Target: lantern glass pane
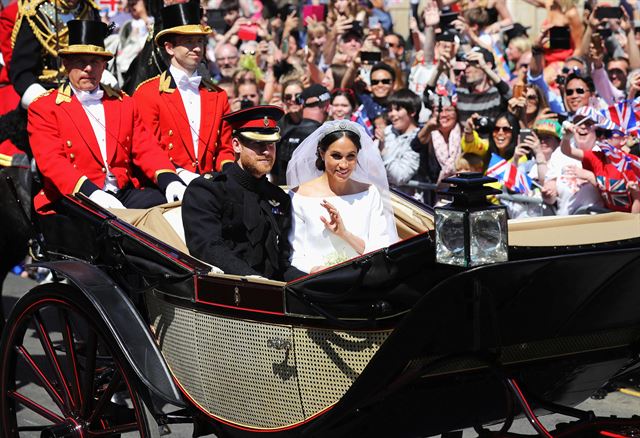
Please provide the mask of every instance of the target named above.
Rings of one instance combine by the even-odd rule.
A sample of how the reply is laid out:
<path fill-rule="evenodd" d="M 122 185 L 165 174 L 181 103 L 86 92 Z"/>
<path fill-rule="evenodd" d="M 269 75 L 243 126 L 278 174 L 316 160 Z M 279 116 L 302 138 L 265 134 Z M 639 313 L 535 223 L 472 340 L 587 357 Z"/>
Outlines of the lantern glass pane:
<path fill-rule="evenodd" d="M 465 212 L 441 209 L 436 209 L 436 259 L 438 263 L 441 263 L 462 266 L 468 266 L 465 257 L 465 241 L 464 226 Z"/>
<path fill-rule="evenodd" d="M 470 244 L 470 266 L 474 266 L 507 261 L 508 255 L 507 220 L 506 210 L 502 208 L 495 208 L 493 209 L 477 211 L 469 213 L 469 221 L 471 241 Z"/>

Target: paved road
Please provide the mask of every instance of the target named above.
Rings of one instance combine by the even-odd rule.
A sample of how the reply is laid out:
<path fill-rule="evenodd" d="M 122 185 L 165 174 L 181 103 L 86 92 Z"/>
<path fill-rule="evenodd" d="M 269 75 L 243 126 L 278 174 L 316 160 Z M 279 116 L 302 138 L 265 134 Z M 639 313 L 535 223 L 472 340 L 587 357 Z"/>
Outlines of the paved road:
<path fill-rule="evenodd" d="M 610 394 L 603 400 L 588 400 L 578 407 L 585 410 L 592 410 L 598 415 L 606 416 L 611 415 L 617 415 L 623 417 L 627 417 L 636 414 L 640 414 L 640 398 L 638 398 L 617 392 Z M 20 296 L 37 284 L 30 280 L 25 280 L 10 274 L 5 282 L 3 290 L 3 303 L 6 314 L 8 313 Z M 191 425 L 180 425 L 176 426 L 172 426 L 172 432 L 171 437 L 182 438 L 191 437 L 192 429 Z M 521 433 L 533 433 L 533 431 L 525 420 L 517 420 L 514 425 L 511 431 Z M 544 425 L 550 427 L 561 421 L 566 421 L 566 417 L 553 415 L 540 418 Z M 469 438 L 477 436 L 472 430 L 465 430 L 463 436 Z M 37 397 L 37 393 L 29 393 L 28 390 L 29 385 L 24 385 L 27 390 L 25 395 L 30 396 Z M 38 342 L 35 336 L 30 336 L 31 342 Z"/>

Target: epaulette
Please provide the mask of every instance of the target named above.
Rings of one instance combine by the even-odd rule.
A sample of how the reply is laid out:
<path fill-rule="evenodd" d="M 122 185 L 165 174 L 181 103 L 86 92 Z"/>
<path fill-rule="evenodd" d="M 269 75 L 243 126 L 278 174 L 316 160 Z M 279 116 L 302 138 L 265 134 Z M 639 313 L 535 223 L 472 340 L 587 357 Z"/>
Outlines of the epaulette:
<path fill-rule="evenodd" d="M 72 90 L 69 84 L 67 83 L 62 83 L 58 89 L 58 93 L 55 101 L 56 105 L 59 105 L 63 103 L 67 103 L 71 102 L 71 94 Z"/>
<path fill-rule="evenodd" d="M 173 79 L 171 75 L 169 74 L 168 70 L 166 70 L 160 75 L 159 86 L 159 92 L 172 93 L 176 90 L 173 88 L 171 86 Z"/>
<path fill-rule="evenodd" d="M 216 85 L 213 81 L 209 79 L 203 78 L 201 82 L 204 87 L 209 91 L 213 91 L 220 92 L 224 91 L 223 89 Z"/>
<path fill-rule="evenodd" d="M 127 95 L 125 92 L 119 89 L 116 89 L 110 86 L 103 84 L 101 84 L 102 87 L 107 97 L 112 98 L 117 98 L 118 100 L 122 100 L 122 97 Z"/>
<path fill-rule="evenodd" d="M 144 81 L 137 85 L 135 91 L 136 91 L 143 85 L 149 82 L 154 80 L 160 76 L 161 75 L 157 75 L 155 76 L 150 78 Z"/>
<path fill-rule="evenodd" d="M 37 96 L 32 100 L 31 104 L 35 103 L 38 100 L 44 97 L 49 95 L 55 90 L 51 89 L 48 89 L 50 90 L 47 90 L 43 93 L 38 96 Z"/>

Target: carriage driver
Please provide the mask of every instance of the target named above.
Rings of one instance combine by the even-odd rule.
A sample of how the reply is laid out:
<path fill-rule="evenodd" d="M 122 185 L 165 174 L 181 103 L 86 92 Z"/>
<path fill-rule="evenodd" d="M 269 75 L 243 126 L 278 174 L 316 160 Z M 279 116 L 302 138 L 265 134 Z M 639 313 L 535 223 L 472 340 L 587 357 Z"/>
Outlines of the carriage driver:
<path fill-rule="evenodd" d="M 234 154 L 231 144 L 231 128 L 222 122 L 222 117 L 230 112 L 227 94 L 208 79 L 201 77 L 198 71 L 205 53 L 207 35 L 212 32 L 209 26 L 201 26 L 201 10 L 198 1 L 169 5 L 162 9 L 163 29 L 155 37 L 156 43 L 165 50 L 170 60 L 170 67 L 160 75 L 141 84 L 133 95 L 138 104 L 143 121 L 152 131 L 176 167 L 178 174 L 187 185 L 200 174 L 222 169 L 223 165 L 234 162 Z"/>
<path fill-rule="evenodd" d="M 289 280 L 306 275 L 290 265 L 289 259 L 291 248 L 288 239 L 291 222 L 291 199 L 283 190 L 269 182 L 266 176 L 272 169 L 275 158 L 275 144 L 280 138 L 277 122 L 283 116 L 283 110 L 275 106 L 256 106 L 231 113 L 223 118 L 233 128 L 232 143 L 237 162 L 228 166 L 220 173 L 209 173 L 193 181 L 187 188 L 182 206 L 182 214 L 187 246 L 191 254 L 221 269 L 226 273 L 240 275 L 257 275 L 277 280 Z"/>
<path fill-rule="evenodd" d="M 145 208 L 182 198 L 185 186 L 175 172 L 175 168 L 163 152 L 150 131 L 145 128 L 132 97 L 99 83 L 107 62 L 113 55 L 104 49 L 104 38 L 107 32 L 107 25 L 98 21 L 74 20 L 69 22 L 69 47 L 59 51 L 69 79 L 56 90 L 51 90 L 31 103 L 28 112 L 28 132 L 33 154 L 43 177 L 43 189 L 34 198 L 35 209 L 42 214 L 51 210 L 51 202 L 65 194 L 83 193 L 93 201 L 105 208 Z M 147 179 L 156 186 L 142 187 L 141 181 Z"/>

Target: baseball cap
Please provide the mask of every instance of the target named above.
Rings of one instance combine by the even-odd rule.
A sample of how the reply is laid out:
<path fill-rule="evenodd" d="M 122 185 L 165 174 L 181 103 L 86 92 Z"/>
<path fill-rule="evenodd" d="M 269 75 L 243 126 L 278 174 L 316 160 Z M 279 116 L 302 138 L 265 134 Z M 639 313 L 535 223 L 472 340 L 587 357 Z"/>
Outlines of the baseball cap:
<path fill-rule="evenodd" d="M 325 87 L 319 84 L 313 84 L 305 89 L 304 88 L 300 96 L 303 106 L 307 107 L 311 106 L 315 106 L 321 104 L 330 100 L 331 96 L 329 90 Z M 313 102 L 307 103 L 308 99 L 317 98 Z"/>

